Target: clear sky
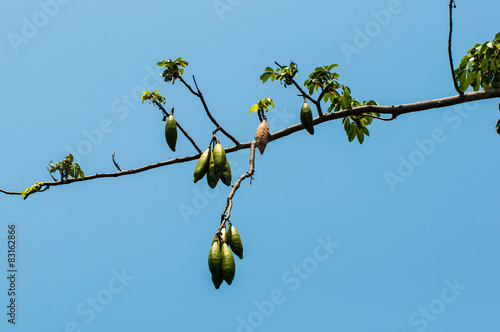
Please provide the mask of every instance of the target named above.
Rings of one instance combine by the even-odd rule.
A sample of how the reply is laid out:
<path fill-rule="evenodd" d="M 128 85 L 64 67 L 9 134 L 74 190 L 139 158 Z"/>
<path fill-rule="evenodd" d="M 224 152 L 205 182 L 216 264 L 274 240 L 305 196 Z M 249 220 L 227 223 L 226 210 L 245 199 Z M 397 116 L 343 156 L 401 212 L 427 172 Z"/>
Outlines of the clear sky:
<path fill-rule="evenodd" d="M 245 180 L 235 196 L 231 219 L 244 241 L 244 260 L 237 259 L 234 283 L 214 290 L 206 258 L 230 189 L 222 185 L 211 191 L 204 180 L 192 184 L 195 161 L 119 178 L 102 179 L 53 188 L 24 200 L 14 196 L 0 195 L 0 308 L 0 330 L 21 332 L 184 331 L 338 331 L 347 332 L 498 331 L 500 327 L 500 207 L 498 203 L 500 138 L 493 128 L 500 117 L 497 99 L 404 115 L 391 122 L 374 121 L 364 144 L 349 143 L 339 120 L 317 125 L 314 137 L 303 131 L 269 144 L 264 154 L 256 156 L 254 180 Z M 277 107 L 268 114 L 271 133 L 297 123 L 302 102 L 292 87 L 285 89 L 277 83 L 260 83 L 259 76 L 267 66 L 295 61 L 299 66 L 298 82 L 302 83 L 315 67 L 338 62 L 341 82 L 349 86 L 355 99 L 373 99 L 384 105 L 409 103 L 455 95 L 447 59 L 448 2 L 427 0 L 287 1 L 206 0 L 202 1 L 118 1 L 29 0 L 21 2 L 3 1 L 0 5 L 0 156 L 0 188 L 18 192 L 38 181 L 51 181 L 45 166 L 72 151 L 87 175 L 115 171 L 110 154 L 115 150 L 118 164 L 126 169 L 197 153 L 182 135 L 173 153 L 164 141 L 164 123 L 159 110 L 138 100 L 143 89 L 158 90 L 167 98 L 166 108 L 175 107 L 177 119 L 202 148 L 207 146 L 214 128 L 205 115 L 201 103 L 180 84 L 161 83 L 157 61 L 182 57 L 190 62 L 184 77 L 191 83 L 191 75 L 195 75 L 212 113 L 222 126 L 242 142 L 251 140 L 259 121 L 248 109 L 262 97 L 272 97 Z M 469 47 L 492 39 L 498 31 L 499 0 L 456 1 L 453 47 L 456 66 Z M 16 226 L 15 326 L 9 322 L 7 245 L 9 225 Z M 235 177 L 248 170 L 249 149 L 228 155 Z M 218 135 L 224 147 L 233 143 Z"/>

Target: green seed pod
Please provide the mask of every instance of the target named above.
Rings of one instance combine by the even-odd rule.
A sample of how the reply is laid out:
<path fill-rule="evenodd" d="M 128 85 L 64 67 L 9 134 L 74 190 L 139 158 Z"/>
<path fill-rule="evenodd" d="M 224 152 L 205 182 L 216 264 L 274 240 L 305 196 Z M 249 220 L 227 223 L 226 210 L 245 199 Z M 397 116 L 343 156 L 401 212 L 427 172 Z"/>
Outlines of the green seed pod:
<path fill-rule="evenodd" d="M 209 168 L 210 158 L 210 148 L 207 148 L 200 157 L 195 168 L 194 175 L 194 183 L 195 183 L 204 177 L 207 172 Z"/>
<path fill-rule="evenodd" d="M 224 279 L 228 284 L 229 285 L 231 284 L 234 278 L 235 272 L 235 263 L 233 255 L 227 244 L 228 243 L 224 243 L 223 242 L 221 251 L 222 261 L 222 274 Z"/>
<path fill-rule="evenodd" d="M 241 259 L 243 259 L 243 247 L 241 239 L 238 232 L 234 226 L 230 223 L 229 223 L 227 231 L 227 234 L 228 242 L 233 252 Z"/>
<path fill-rule="evenodd" d="M 216 187 L 217 183 L 220 178 L 221 173 L 219 173 L 215 172 L 215 168 L 214 163 L 213 152 L 210 156 L 210 160 L 209 167 L 207 174 L 207 182 L 210 187 L 210 188 L 214 189 Z"/>
<path fill-rule="evenodd" d="M 226 165 L 224 170 L 221 174 L 221 180 L 226 186 L 230 186 L 231 184 L 231 180 L 232 176 L 231 173 L 231 169 L 228 161 L 226 158 Z"/>
<path fill-rule="evenodd" d="M 217 143 L 214 148 L 213 150 L 214 164 L 215 172 L 217 173 L 221 173 L 224 171 L 226 164 L 226 154 L 224 149 L 220 143 Z"/>
<path fill-rule="evenodd" d="M 222 275 L 222 257 L 218 241 L 215 241 L 212 245 L 209 254 L 208 259 L 209 269 L 213 277 L 217 279 Z"/>
<path fill-rule="evenodd" d="M 167 143 L 171 150 L 175 152 L 175 148 L 177 139 L 177 128 L 176 121 L 173 116 L 174 115 L 170 115 L 167 119 L 165 126 L 165 136 Z"/>
<path fill-rule="evenodd" d="M 219 289 L 220 286 L 224 280 L 222 273 L 217 277 L 212 274 L 211 279 L 212 277 L 212 281 L 216 289 Z"/>
<path fill-rule="evenodd" d="M 312 113 L 310 107 L 304 99 L 304 103 L 301 110 L 300 116 L 300 120 L 302 124 L 308 132 L 312 135 L 314 134 L 314 130 Z"/>

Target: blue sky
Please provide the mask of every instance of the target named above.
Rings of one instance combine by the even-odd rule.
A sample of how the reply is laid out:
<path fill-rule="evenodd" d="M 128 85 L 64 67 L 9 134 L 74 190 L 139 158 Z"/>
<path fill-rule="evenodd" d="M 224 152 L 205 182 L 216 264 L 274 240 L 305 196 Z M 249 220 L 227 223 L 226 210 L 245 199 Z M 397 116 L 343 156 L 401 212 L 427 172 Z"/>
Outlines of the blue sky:
<path fill-rule="evenodd" d="M 207 262 L 208 252 L 230 189 L 221 185 L 211 191 L 204 180 L 193 185 L 194 162 L 156 169 L 135 175 L 84 182 L 54 188 L 25 200 L 12 196 L 0 195 L 0 266 L 7 275 L 7 226 L 16 225 L 16 325 L 7 322 L 8 280 L 1 282 L 2 330 L 27 332 L 112 331 L 343 331 L 347 332 L 498 331 L 500 324 L 500 287 L 498 281 L 500 250 L 498 147 L 500 140 L 493 127 L 499 119 L 498 100 L 489 100 L 402 116 L 391 122 L 374 122 L 364 144 L 349 143 L 339 120 L 318 125 L 312 137 L 305 130 L 269 144 L 263 156 L 256 154 L 254 181 L 245 180 L 236 194 L 231 219 L 244 241 L 245 259 L 236 261 L 236 276 L 231 286 L 212 287 Z M 38 181 L 51 181 L 45 166 L 73 150 L 86 175 L 114 171 L 112 151 L 123 170 L 196 153 L 187 140 L 180 136 L 175 153 L 165 144 L 161 111 L 138 101 L 142 89 L 159 90 L 176 110 L 176 118 L 202 148 L 208 145 L 213 129 L 198 100 L 181 85 L 161 83 L 157 61 L 182 57 L 190 62 L 184 77 L 190 82 L 194 74 L 214 117 L 241 142 L 251 140 L 259 121 L 248 109 L 260 98 L 272 97 L 277 107 L 268 114 L 271 133 L 297 123 L 302 102 L 294 89 L 258 80 L 265 67 L 294 60 L 299 66 L 298 82 L 303 82 L 316 66 L 339 63 L 340 81 L 350 87 L 354 97 L 387 105 L 409 103 L 455 95 L 447 59 L 448 1 L 251 1 L 237 0 L 120 2 L 43 0 L 0 4 L 1 65 L 0 188 L 18 192 Z M 457 1 L 453 44 L 455 65 L 472 45 L 491 40 L 498 31 L 499 2 L 486 0 L 480 3 Z M 249 150 L 228 154 L 235 177 L 247 170 Z M 400 177 L 398 182 L 387 181 L 389 173 Z M 232 145 L 228 138 L 218 135 L 224 146 Z"/>

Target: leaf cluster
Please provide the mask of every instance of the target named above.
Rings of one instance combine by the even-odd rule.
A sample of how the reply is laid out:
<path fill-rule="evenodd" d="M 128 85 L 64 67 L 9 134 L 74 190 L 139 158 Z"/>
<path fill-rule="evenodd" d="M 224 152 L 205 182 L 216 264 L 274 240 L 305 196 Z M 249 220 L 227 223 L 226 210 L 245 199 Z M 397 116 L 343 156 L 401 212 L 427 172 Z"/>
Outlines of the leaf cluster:
<path fill-rule="evenodd" d="M 65 156 L 65 160 L 61 161 L 54 165 L 52 161 L 49 164 L 50 167 L 49 172 L 52 173 L 59 171 L 60 176 L 62 181 L 67 180 L 70 176 L 75 179 L 75 180 L 79 178 L 84 179 L 85 175 L 78 163 L 73 163 L 74 159 L 73 155 L 70 153 L 69 155 Z"/>
<path fill-rule="evenodd" d="M 257 104 L 252 105 L 250 109 L 250 113 L 256 112 L 260 112 L 262 115 L 264 111 L 267 112 L 268 112 L 270 106 L 274 108 L 274 103 L 272 99 L 270 98 L 263 98 L 259 100 Z"/>
<path fill-rule="evenodd" d="M 143 91 L 143 94 L 140 99 L 144 104 L 144 101 L 149 101 L 150 105 L 152 103 L 157 104 L 155 103 L 165 104 L 167 100 L 162 95 L 157 92 L 160 90 L 156 90 L 152 92 L 147 91 Z"/>
<path fill-rule="evenodd" d="M 184 73 L 184 69 L 189 63 L 180 57 L 175 60 L 164 60 L 157 63 L 158 66 L 166 68 L 160 76 L 164 77 L 165 82 L 172 82 L 173 85 L 177 79 Z"/>
<path fill-rule="evenodd" d="M 297 64 L 292 61 L 289 66 L 280 67 L 275 70 L 271 67 L 267 67 L 264 72 L 260 77 L 263 83 L 270 79 L 272 81 L 279 80 L 283 84 L 285 88 L 289 85 L 294 85 L 294 78 L 297 74 L 298 71 Z"/>
<path fill-rule="evenodd" d="M 330 99 L 333 103 L 333 98 L 340 96 L 340 94 L 335 90 L 341 87 L 341 84 L 336 79 L 340 76 L 336 72 L 332 72 L 332 68 L 338 67 L 338 64 L 333 64 L 321 67 L 317 67 L 309 76 L 309 78 L 305 80 L 304 85 L 307 88 L 310 95 L 313 95 L 314 91 L 321 90 L 322 97 L 324 102 L 326 102 Z"/>
<path fill-rule="evenodd" d="M 364 135 L 369 136 L 369 131 L 367 126 L 371 124 L 374 118 L 371 115 L 379 117 L 379 113 L 372 112 L 365 115 L 351 116 L 347 117 L 342 120 L 349 142 L 353 141 L 356 136 L 361 145 L 364 141 Z M 378 103 L 372 100 L 360 102 L 350 95 L 350 89 L 344 85 L 342 88 L 343 92 L 340 97 L 336 97 L 327 111 L 330 113 L 333 107 L 334 113 L 342 109 L 348 109 L 368 105 L 378 106 Z"/>
<path fill-rule="evenodd" d="M 369 136 L 369 131 L 367 126 L 371 124 L 373 120 L 373 117 L 366 115 L 360 115 L 358 116 L 350 116 L 343 119 L 342 122 L 349 141 L 350 142 L 357 138 L 361 145 L 364 141 L 364 135 Z M 377 113 L 367 113 L 371 115 L 378 116 L 380 115 Z"/>
<path fill-rule="evenodd" d="M 500 88 L 500 32 L 496 34 L 496 35 L 493 41 L 482 44 L 475 44 L 462 59 L 459 67 L 455 69 L 454 74 L 461 90 L 466 91 L 469 86 L 473 88 L 474 91 L 478 91 L 481 86 L 484 90 L 491 89 L 495 89 Z"/>
<path fill-rule="evenodd" d="M 42 182 L 37 181 L 34 185 L 28 188 L 27 188 L 21 192 L 21 198 L 26 199 L 29 195 L 34 193 L 40 191 L 43 184 Z"/>

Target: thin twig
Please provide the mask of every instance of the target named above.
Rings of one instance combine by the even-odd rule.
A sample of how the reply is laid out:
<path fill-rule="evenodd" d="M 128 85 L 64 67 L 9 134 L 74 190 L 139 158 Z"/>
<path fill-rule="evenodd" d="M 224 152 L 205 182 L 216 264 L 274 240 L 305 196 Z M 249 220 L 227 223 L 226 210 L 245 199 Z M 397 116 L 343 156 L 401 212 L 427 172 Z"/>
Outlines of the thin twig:
<path fill-rule="evenodd" d="M 459 94 L 461 96 L 465 95 L 464 94 L 464 93 L 460 88 L 457 81 L 455 76 L 454 69 L 452 54 L 452 48 L 451 44 L 452 40 L 452 35 L 453 25 L 452 16 L 453 8 L 456 8 L 455 2 L 454 0 L 450 0 L 449 9 L 449 29 L 448 48 L 448 52 L 451 71 L 452 76 L 455 89 Z"/>
<path fill-rule="evenodd" d="M 191 93 L 199 98 L 200 98 L 199 91 L 198 89 L 198 93 L 192 89 L 192 87 L 181 77 L 183 76 L 178 76 L 179 80 L 186 86 Z M 194 79 L 194 76 L 193 77 Z"/>
<path fill-rule="evenodd" d="M 47 167 L 47 171 L 48 170 L 50 175 L 54 181 L 58 181 L 57 180 L 50 171 L 49 167 Z"/>
<path fill-rule="evenodd" d="M 112 159 L 115 166 L 119 171 L 123 171 L 122 170 L 119 166 L 115 159 L 115 149 L 112 154 Z"/>
<path fill-rule="evenodd" d="M 476 101 L 496 98 L 500 98 L 500 89 L 492 89 L 466 93 L 462 96 L 455 96 L 403 105 L 383 106 L 367 105 L 325 114 L 312 120 L 314 125 L 325 122 L 347 117 L 347 116 L 366 115 L 365 113 L 370 113 L 389 114 L 395 118 L 400 115 L 432 109 L 436 109 Z M 88 181 L 101 178 L 117 177 L 139 173 L 149 170 L 170 165 L 188 162 L 199 159 L 201 153 L 196 155 L 186 156 L 140 167 L 138 168 L 112 173 L 99 173 L 82 178 L 74 179 L 69 179 L 62 181 L 44 182 L 44 186 L 49 187 L 70 184 L 76 182 Z M 269 141 L 275 141 L 294 133 L 305 129 L 303 125 L 299 123 L 286 128 L 272 134 Z M 251 148 L 255 142 L 245 142 L 225 149 L 226 154 L 245 149 Z M 0 192 L 12 195 L 20 195 L 20 192 L 11 192 L 0 189 Z"/>
<path fill-rule="evenodd" d="M 179 123 L 177 120 L 176 123 L 177 126 L 184 135 L 191 143 L 196 150 L 200 153 L 202 153 L 201 149 L 198 146 L 195 142 L 190 136 L 183 128 Z M 169 114 L 165 109 L 159 102 L 155 100 L 155 104 L 159 107 L 166 116 L 169 116 Z M 172 106 L 171 112 L 173 113 L 174 109 Z"/>
<path fill-rule="evenodd" d="M 230 217 L 232 206 L 232 200 L 242 181 L 247 178 L 252 177 L 254 173 L 255 155 L 255 142 L 251 142 L 250 149 L 250 155 L 249 164 L 250 164 L 248 172 L 239 177 L 234 186 L 227 199 L 227 202 L 221 217 L 221 223 L 218 232 L 220 232 L 224 225 L 226 221 L 228 221 Z"/>
<path fill-rule="evenodd" d="M 0 193 L 1 192 L 8 195 L 21 195 L 21 192 L 11 192 L 0 189 Z"/>
<path fill-rule="evenodd" d="M 236 145 L 240 144 L 238 140 L 237 140 L 230 134 L 220 126 L 213 116 L 211 114 L 204 98 L 198 86 L 194 74 L 193 76 L 193 80 L 197 90 L 197 92 L 193 92 L 195 91 L 183 80 L 181 80 L 191 92 L 192 93 L 200 99 L 205 110 L 207 115 L 211 121 L 216 127 L 220 128 L 220 131 L 227 137 Z"/>

